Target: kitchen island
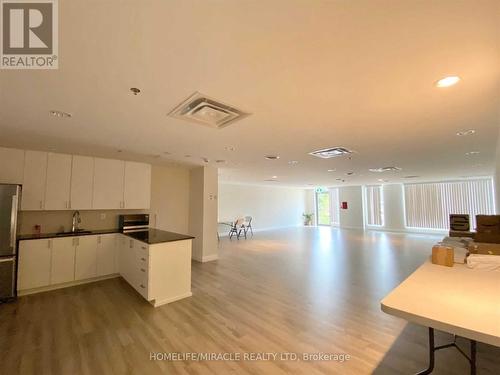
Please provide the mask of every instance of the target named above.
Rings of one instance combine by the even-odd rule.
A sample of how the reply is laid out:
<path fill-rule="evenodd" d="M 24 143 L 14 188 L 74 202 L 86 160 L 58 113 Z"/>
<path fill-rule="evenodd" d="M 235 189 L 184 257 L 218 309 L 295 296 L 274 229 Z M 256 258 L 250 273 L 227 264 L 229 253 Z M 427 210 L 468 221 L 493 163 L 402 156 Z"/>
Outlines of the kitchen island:
<path fill-rule="evenodd" d="M 155 307 L 187 297 L 191 296 L 191 258 L 192 236 L 155 229 L 148 229 L 123 233 L 117 229 L 110 230 L 87 231 L 79 233 L 53 233 L 34 235 L 22 235 L 18 237 L 19 244 L 18 275 L 17 290 L 19 296 L 55 289 L 121 276 L 144 298 Z"/>

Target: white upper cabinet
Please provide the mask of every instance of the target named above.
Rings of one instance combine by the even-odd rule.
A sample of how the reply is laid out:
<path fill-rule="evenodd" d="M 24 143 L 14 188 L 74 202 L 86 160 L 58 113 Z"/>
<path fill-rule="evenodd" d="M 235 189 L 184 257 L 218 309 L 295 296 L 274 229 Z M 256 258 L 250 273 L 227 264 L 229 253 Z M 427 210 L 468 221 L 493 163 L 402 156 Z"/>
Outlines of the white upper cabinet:
<path fill-rule="evenodd" d="M 44 210 L 63 210 L 70 209 L 70 191 L 72 162 L 72 156 L 63 154 L 49 153 L 48 155 L 45 200 Z"/>
<path fill-rule="evenodd" d="M 125 163 L 124 161 L 99 158 L 94 158 L 94 172 L 93 195 L 93 209 L 117 209 L 124 208 L 123 196 L 124 188 L 124 173 Z"/>
<path fill-rule="evenodd" d="M 93 186 L 94 170 L 94 158 L 85 156 L 73 155 L 72 166 L 70 202 L 70 208 L 80 210 L 92 208 Z"/>
<path fill-rule="evenodd" d="M 24 159 L 25 155 L 24 150 L 5 148 L 0 147 L 0 183 L 15 184 L 23 184 L 23 179 Z"/>
<path fill-rule="evenodd" d="M 131 209 L 145 209 L 150 207 L 151 174 L 151 165 L 142 163 L 126 161 L 125 164 L 124 193 L 124 208 Z"/>
<path fill-rule="evenodd" d="M 44 210 L 45 192 L 47 168 L 47 153 L 38 151 L 25 151 L 25 157 L 24 172 L 22 194 L 21 210 Z"/>

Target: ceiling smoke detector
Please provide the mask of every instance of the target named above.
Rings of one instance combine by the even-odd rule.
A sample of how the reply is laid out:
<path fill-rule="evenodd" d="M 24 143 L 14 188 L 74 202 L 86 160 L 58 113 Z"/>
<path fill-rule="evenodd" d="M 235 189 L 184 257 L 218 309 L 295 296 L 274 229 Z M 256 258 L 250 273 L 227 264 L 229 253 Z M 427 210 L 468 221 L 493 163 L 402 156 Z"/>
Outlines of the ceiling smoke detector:
<path fill-rule="evenodd" d="M 391 167 L 387 167 L 373 168 L 369 169 L 369 171 L 378 173 L 387 172 L 397 172 L 401 171 L 401 168 L 393 166 L 389 166 Z"/>
<path fill-rule="evenodd" d="M 189 121 L 219 129 L 223 128 L 236 121 L 250 115 L 230 105 L 223 103 L 198 92 L 196 92 L 171 111 L 168 115 L 171 117 Z"/>
<path fill-rule="evenodd" d="M 310 155 L 321 158 L 326 159 L 337 157 L 341 156 L 350 155 L 354 152 L 353 151 L 343 147 L 331 147 L 333 148 L 328 148 L 314 151 L 309 153 Z"/>

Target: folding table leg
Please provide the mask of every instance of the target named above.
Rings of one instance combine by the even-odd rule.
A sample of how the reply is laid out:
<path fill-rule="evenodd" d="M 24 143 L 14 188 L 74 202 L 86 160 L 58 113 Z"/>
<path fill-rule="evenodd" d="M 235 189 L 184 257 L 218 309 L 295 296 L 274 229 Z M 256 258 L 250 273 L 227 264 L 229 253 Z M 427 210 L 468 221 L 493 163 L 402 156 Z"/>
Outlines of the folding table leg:
<path fill-rule="evenodd" d="M 433 369 L 434 369 L 435 359 L 434 335 L 434 329 L 430 327 L 429 327 L 428 331 L 429 335 L 429 363 L 428 368 L 417 373 L 416 375 L 426 375 L 432 373 Z"/>

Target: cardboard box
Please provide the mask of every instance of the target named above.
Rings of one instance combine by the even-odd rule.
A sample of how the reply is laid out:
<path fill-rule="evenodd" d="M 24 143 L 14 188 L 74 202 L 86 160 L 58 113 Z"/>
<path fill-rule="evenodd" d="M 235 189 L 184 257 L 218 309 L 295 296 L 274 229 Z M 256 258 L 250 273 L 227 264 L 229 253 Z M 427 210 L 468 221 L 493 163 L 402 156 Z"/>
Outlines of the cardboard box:
<path fill-rule="evenodd" d="M 479 233 L 485 233 L 500 234 L 500 215 L 476 215 L 476 222 L 477 226 L 476 231 Z"/>
<path fill-rule="evenodd" d="M 466 232 L 470 231 L 470 222 L 469 215 L 467 214 L 450 214 L 449 217 L 450 228 L 450 232 L 453 231 L 459 231 Z"/>
<path fill-rule="evenodd" d="M 476 232 L 466 231 L 456 231 L 450 230 L 449 233 L 449 237 L 458 237 L 471 238 L 475 238 Z"/>
<path fill-rule="evenodd" d="M 477 232 L 474 238 L 476 243 L 477 242 L 482 243 L 487 243 L 500 244 L 500 234 L 493 233 L 489 233 Z"/>
<path fill-rule="evenodd" d="M 468 249 L 470 253 L 474 254 L 495 255 L 499 255 L 500 257 L 500 244 L 474 242 L 469 245 Z"/>
<path fill-rule="evenodd" d="M 432 249 L 432 263 L 435 264 L 445 266 L 452 267 L 454 263 L 454 251 L 452 247 L 439 245 L 435 245 Z"/>

